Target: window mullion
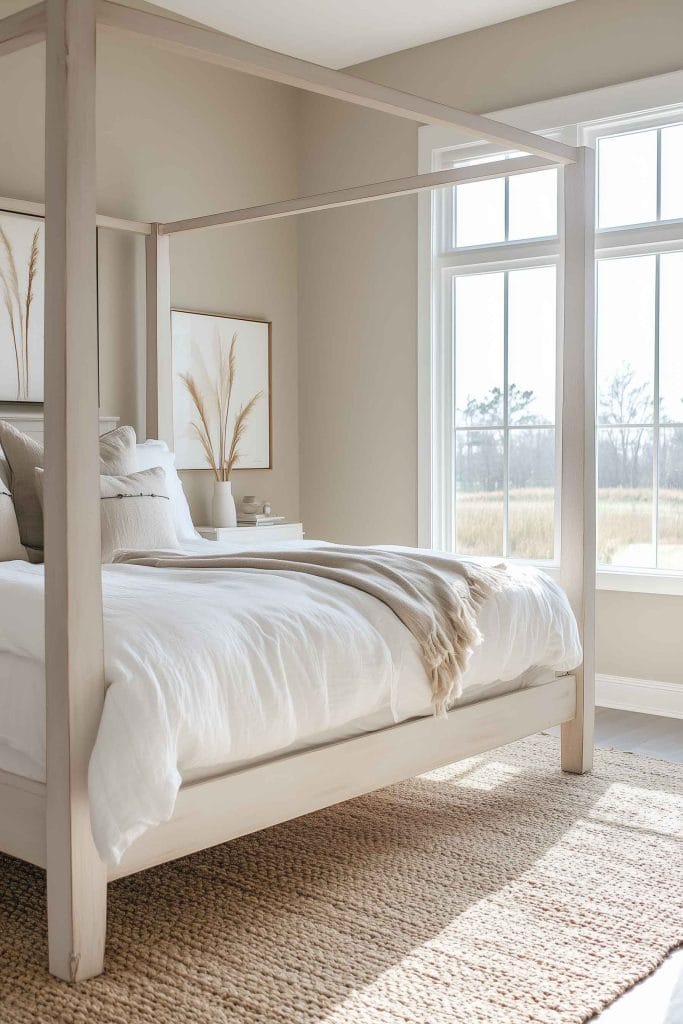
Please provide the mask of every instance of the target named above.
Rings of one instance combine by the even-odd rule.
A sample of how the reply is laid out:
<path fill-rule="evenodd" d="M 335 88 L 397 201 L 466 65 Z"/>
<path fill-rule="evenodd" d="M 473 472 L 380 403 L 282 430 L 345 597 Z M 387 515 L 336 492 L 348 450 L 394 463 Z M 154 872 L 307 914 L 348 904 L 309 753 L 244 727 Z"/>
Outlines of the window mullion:
<path fill-rule="evenodd" d="M 509 298 L 509 271 L 505 270 L 504 277 L 503 317 L 503 357 L 504 361 L 503 374 L 503 556 L 508 558 L 509 552 L 509 361 L 508 357 L 509 345 L 509 318 L 508 314 Z M 506 197 L 506 213 L 507 211 L 507 195 Z"/>
<path fill-rule="evenodd" d="M 446 191 L 446 203 L 443 204 L 446 209 L 447 215 L 448 234 L 444 233 L 443 237 L 448 237 L 448 246 L 450 250 L 456 249 L 457 229 L 457 186 L 454 186 Z"/>
<path fill-rule="evenodd" d="M 661 201 L 662 157 L 662 131 L 660 127 L 656 134 L 656 219 L 658 223 L 661 219 Z"/>
<path fill-rule="evenodd" d="M 652 527 L 653 535 L 654 564 L 657 568 L 659 564 L 659 444 L 660 422 L 660 294 L 661 286 L 660 263 L 659 253 L 656 257 L 655 272 L 654 344 L 653 432 L 653 522 Z M 658 140 L 661 133 L 658 131 Z"/>
<path fill-rule="evenodd" d="M 509 199 L 510 193 L 509 186 L 510 180 L 507 175 L 504 179 L 504 238 L 506 243 L 509 242 L 509 222 L 510 218 L 509 213 Z"/>
<path fill-rule="evenodd" d="M 660 330 L 660 264 L 661 260 L 659 252 L 656 256 L 655 283 L 654 363 L 653 428 L 653 540 L 654 562 L 655 567 L 659 567 L 659 447 L 660 391 L 660 344 L 659 340 Z M 656 216 L 658 223 L 661 219 L 662 138 L 662 130 L 658 127 L 656 137 L 657 141 L 656 154 Z"/>

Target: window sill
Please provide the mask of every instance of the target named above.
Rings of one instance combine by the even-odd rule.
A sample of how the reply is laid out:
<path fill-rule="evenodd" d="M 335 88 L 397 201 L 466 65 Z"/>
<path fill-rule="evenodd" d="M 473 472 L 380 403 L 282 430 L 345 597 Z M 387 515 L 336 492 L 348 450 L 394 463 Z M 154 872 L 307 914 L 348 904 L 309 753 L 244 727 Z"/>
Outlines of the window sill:
<path fill-rule="evenodd" d="M 602 569 L 597 572 L 596 586 L 598 590 L 605 591 L 678 596 L 683 596 L 683 573 L 609 569 Z"/>
<path fill-rule="evenodd" d="M 678 596 L 683 596 L 683 572 L 653 571 L 610 568 L 600 568 L 596 574 L 596 590 L 603 591 Z M 496 564 L 502 561 L 517 567 L 532 567 L 540 570 L 557 582 L 560 583 L 560 566 L 553 563 L 529 560 L 507 559 L 492 556 L 481 560 Z"/>
<path fill-rule="evenodd" d="M 676 596 L 683 597 L 683 572 L 649 571 L 645 570 L 609 569 L 602 568 L 596 572 L 596 590 L 603 591 Z M 546 562 L 518 561 L 507 559 L 508 563 L 525 566 L 531 565 L 541 570 L 557 582 L 560 582 L 560 567 Z"/>

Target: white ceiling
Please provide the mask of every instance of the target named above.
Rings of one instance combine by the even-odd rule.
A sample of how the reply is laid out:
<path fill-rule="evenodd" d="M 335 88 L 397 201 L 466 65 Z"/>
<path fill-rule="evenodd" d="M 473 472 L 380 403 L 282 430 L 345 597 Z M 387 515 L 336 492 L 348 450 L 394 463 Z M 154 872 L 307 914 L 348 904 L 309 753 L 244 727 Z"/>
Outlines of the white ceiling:
<path fill-rule="evenodd" d="M 157 4 L 177 13 L 257 44 L 330 67 L 339 68 L 390 53 L 567 3 L 573 0 L 156 0 Z"/>

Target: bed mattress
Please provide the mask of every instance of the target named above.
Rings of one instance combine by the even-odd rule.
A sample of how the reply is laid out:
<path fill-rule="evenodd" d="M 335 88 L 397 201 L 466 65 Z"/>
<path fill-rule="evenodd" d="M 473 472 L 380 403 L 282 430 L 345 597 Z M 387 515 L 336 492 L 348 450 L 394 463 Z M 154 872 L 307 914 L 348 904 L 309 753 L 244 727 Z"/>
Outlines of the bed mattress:
<path fill-rule="evenodd" d="M 170 818 L 181 783 L 432 713 L 430 686 L 414 638 L 386 606 L 368 595 L 328 580 L 298 575 L 113 565 L 103 567 L 106 699 L 90 767 L 89 786 L 93 832 L 101 856 L 114 865 L 142 831 Z M 576 625 L 564 593 L 550 578 L 534 570 L 510 569 L 510 585 L 488 598 L 478 614 L 482 643 L 474 649 L 463 679 L 462 704 L 533 685 L 574 668 L 582 659 Z M 19 561 L 0 564 L 0 769 L 43 781 L 45 777 L 45 682 L 43 624 L 43 568 Z M 198 541 L 186 546 L 191 550 L 219 550 L 214 542 Z M 308 546 L 314 542 L 292 542 L 282 547 Z"/>

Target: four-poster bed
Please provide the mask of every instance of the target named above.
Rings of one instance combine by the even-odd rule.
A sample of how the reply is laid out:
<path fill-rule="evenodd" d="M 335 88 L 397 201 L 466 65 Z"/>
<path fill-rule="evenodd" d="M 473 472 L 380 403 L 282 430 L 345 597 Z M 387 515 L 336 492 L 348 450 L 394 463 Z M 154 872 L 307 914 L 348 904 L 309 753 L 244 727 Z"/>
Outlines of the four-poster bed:
<path fill-rule="evenodd" d="M 75 982 L 100 973 L 103 966 L 107 881 L 360 794 L 561 723 L 563 770 L 582 773 L 592 766 L 594 564 L 593 153 L 263 49 L 216 32 L 97 0 L 48 0 L 0 22 L 0 56 L 47 38 L 46 151 L 45 439 L 46 461 L 45 657 L 47 670 L 47 771 L 45 784 L 0 771 L 0 849 L 47 869 L 50 972 Z M 572 675 L 451 711 L 445 721 L 423 718 L 182 786 L 170 821 L 142 835 L 112 871 L 99 859 L 92 838 L 87 783 L 88 765 L 103 708 L 105 689 L 100 551 L 95 225 L 145 236 L 147 280 L 147 435 L 172 442 L 169 238 L 175 232 L 266 220 L 390 197 L 499 175 L 521 173 L 549 165 L 564 168 L 564 318 L 562 374 L 561 582 L 571 601 L 583 642 L 583 665 Z M 150 224 L 97 216 L 95 189 L 95 24 L 112 31 L 136 33 L 164 47 L 245 72 L 424 123 L 446 124 L 528 156 L 361 186 L 332 193 L 163 224 Z M 39 213 L 39 204 L 17 203 L 14 207 Z"/>

